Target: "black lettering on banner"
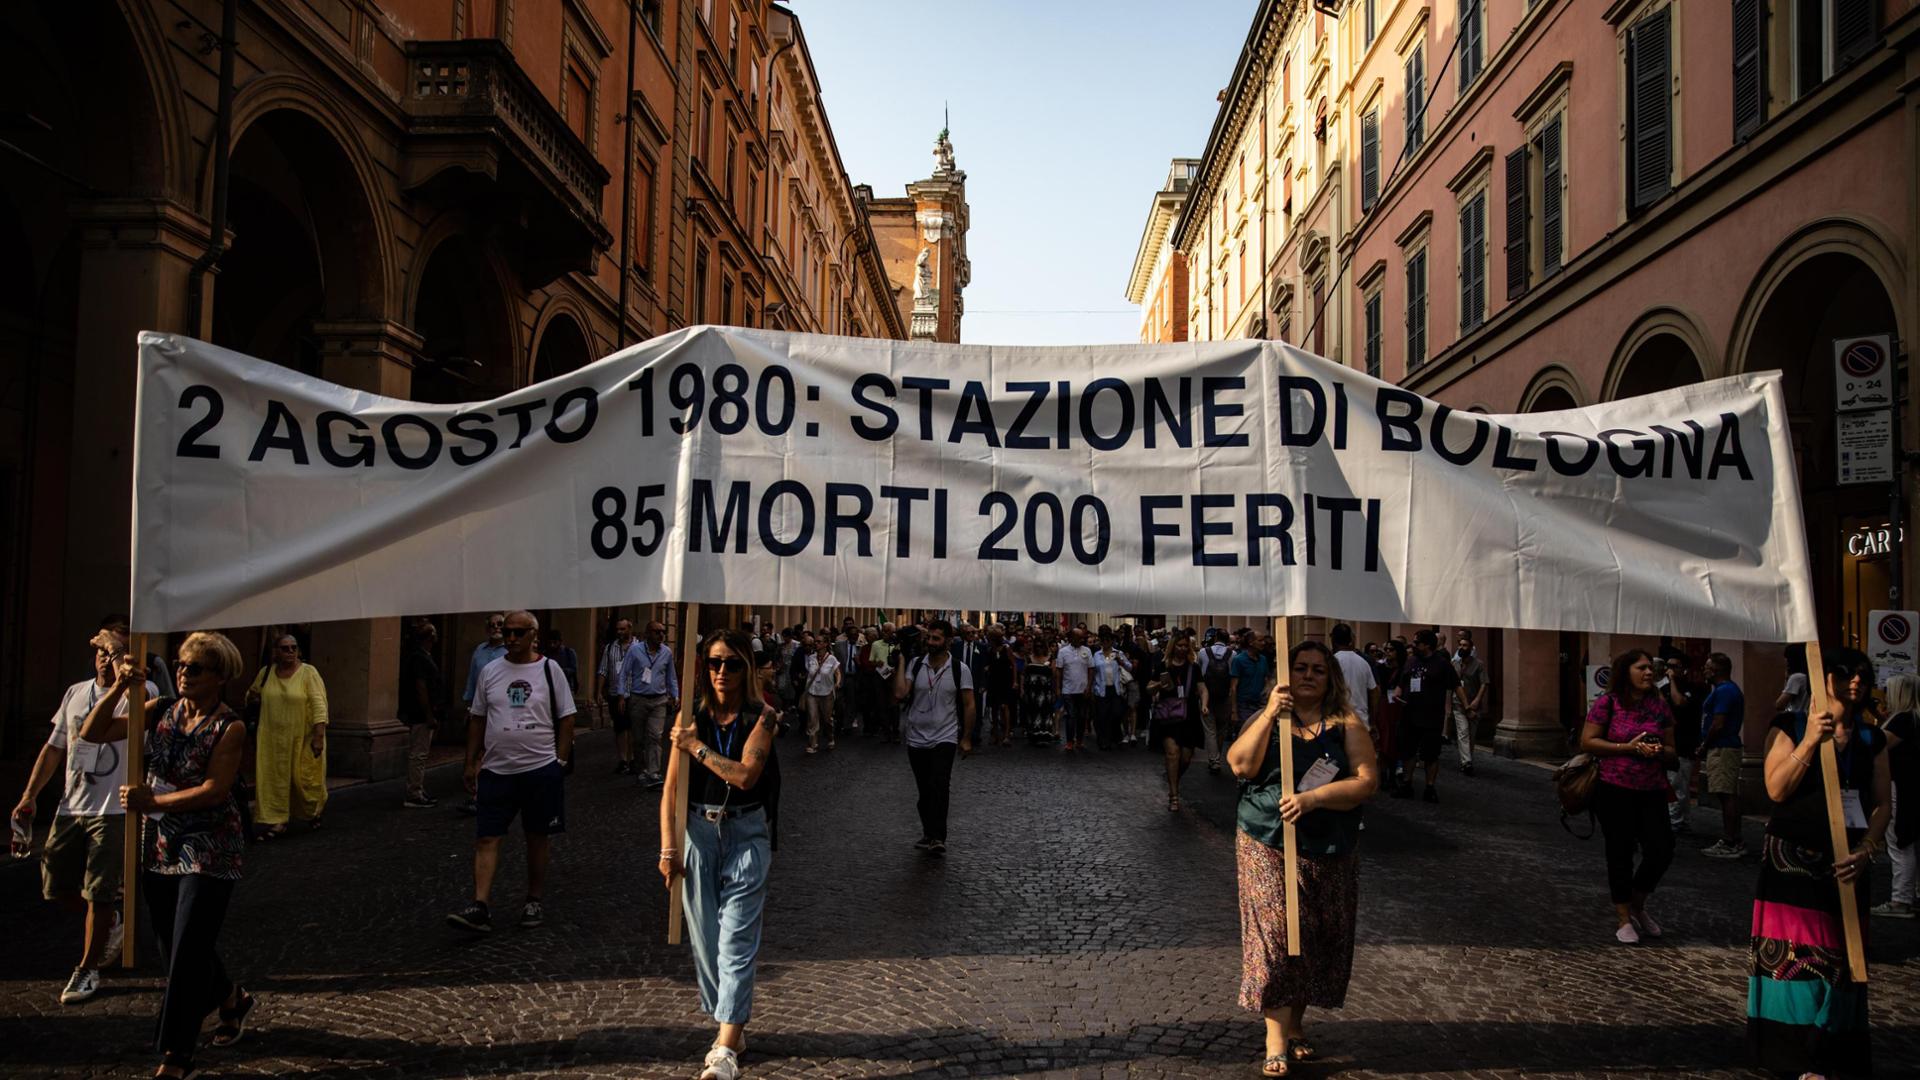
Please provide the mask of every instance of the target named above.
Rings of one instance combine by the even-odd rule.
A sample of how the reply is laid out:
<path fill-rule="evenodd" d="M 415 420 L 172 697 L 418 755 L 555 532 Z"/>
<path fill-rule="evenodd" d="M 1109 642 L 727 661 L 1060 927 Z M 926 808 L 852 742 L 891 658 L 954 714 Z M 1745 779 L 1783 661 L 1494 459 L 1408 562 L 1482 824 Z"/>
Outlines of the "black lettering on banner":
<path fill-rule="evenodd" d="M 1045 566 L 1056 562 L 1064 545 L 1065 525 L 1065 514 L 1060 500 L 1050 492 L 1042 491 L 1029 498 L 1024 519 L 1026 548 L 1031 561 Z M 1039 525 L 1040 511 L 1044 507 L 1051 522 L 1051 535 L 1044 543 L 1039 540 Z"/>
<path fill-rule="evenodd" d="M 667 533 L 665 519 L 660 510 L 647 505 L 652 499 L 664 497 L 667 491 L 664 484 L 640 485 L 636 488 L 634 526 L 636 531 L 632 534 L 632 548 L 635 553 L 644 557 L 653 555 L 663 543 Z M 638 530 L 649 525 L 653 526 L 653 535 L 643 541 Z"/>
<path fill-rule="evenodd" d="M 1343 569 L 1345 516 L 1348 512 L 1360 512 L 1363 504 L 1359 498 L 1340 496 L 1324 496 L 1319 499 L 1319 507 L 1327 512 L 1329 525 L 1329 546 L 1332 552 L 1327 567 L 1337 571 Z"/>
<path fill-rule="evenodd" d="M 770 365 L 762 370 L 756 389 L 755 412 L 761 432 L 770 437 L 781 437 L 789 430 L 797 413 L 797 404 L 794 380 L 789 369 L 782 365 Z M 779 419 L 773 419 L 773 388 L 777 383 L 780 394 Z"/>
<path fill-rule="evenodd" d="M 436 461 L 442 449 L 442 436 L 439 428 L 420 416 L 402 413 L 389 417 L 382 425 L 382 434 L 388 458 L 400 467 L 411 470 L 422 470 L 430 468 Z M 427 446 L 419 456 L 410 456 L 401 442 L 400 433 L 404 427 L 413 427 L 425 433 Z"/>
<path fill-rule="evenodd" d="M 1081 395 L 1080 418 L 1083 437 L 1095 450 L 1108 451 L 1119 449 L 1130 441 L 1135 421 L 1135 406 L 1130 387 L 1123 380 L 1108 377 L 1094 380 Z M 1094 418 L 1098 396 L 1103 392 L 1113 393 L 1119 400 L 1120 421 L 1114 435 L 1104 436 L 1097 431 Z"/>
<path fill-rule="evenodd" d="M 1547 461 L 1554 471 L 1566 476 L 1580 476 L 1590 471 L 1597 462 L 1602 449 L 1601 445 L 1597 440 L 1570 432 L 1549 431 L 1542 433 Z M 1559 439 L 1572 439 L 1584 444 L 1584 453 L 1576 460 L 1569 460 L 1564 456 Z"/>
<path fill-rule="evenodd" d="M 1237 402 L 1224 402 L 1217 400 L 1221 392 L 1244 389 L 1246 380 L 1238 376 L 1208 376 L 1201 379 L 1203 447 L 1212 448 L 1244 447 L 1251 444 L 1246 433 L 1228 434 L 1219 431 L 1218 423 L 1222 420 L 1244 415 L 1244 406 Z"/>
<path fill-rule="evenodd" d="M 1085 565 L 1098 565 L 1104 560 L 1110 546 L 1111 532 L 1111 522 L 1109 513 L 1103 501 L 1097 497 L 1089 494 L 1078 497 L 1073 504 L 1071 525 L 1069 533 L 1070 545 L 1078 561 Z M 1087 528 L 1085 517 L 1090 512 L 1094 518 L 1095 545 L 1090 549 L 1085 546 L 1084 539 Z"/>
<path fill-rule="evenodd" d="M 948 491 L 944 488 L 938 488 L 933 491 L 933 518 L 934 522 L 933 541 L 933 559 L 944 560 L 948 555 Z"/>
<path fill-rule="evenodd" d="M 1285 446 L 1312 446 L 1320 441 L 1325 431 L 1327 402 L 1324 389 L 1315 378 L 1297 376 L 1278 376 L 1280 443 Z M 1304 394 L 1308 407 L 1309 419 L 1304 428 L 1296 429 L 1294 419 L 1295 393 Z"/>
<path fill-rule="evenodd" d="M 1057 410 L 1057 432 L 1058 436 L 1057 449 L 1067 449 L 1071 447 L 1072 395 L 1071 383 L 1065 380 L 1061 380 L 1056 383 L 1058 394 L 1056 402 Z"/>
<path fill-rule="evenodd" d="M 1261 566 L 1262 540 L 1273 539 L 1279 541 L 1281 566 L 1296 566 L 1295 552 L 1290 531 L 1294 514 L 1291 502 L 1286 496 L 1276 493 L 1256 493 L 1247 495 L 1246 512 L 1248 543 L 1246 564 L 1250 567 Z M 1277 508 L 1280 513 L 1278 522 L 1270 524 L 1264 521 L 1262 512 L 1269 508 Z"/>
<path fill-rule="evenodd" d="M 912 507 L 913 501 L 928 499 L 931 493 L 928 488 L 883 486 L 879 490 L 880 497 L 895 500 L 894 514 L 895 552 L 897 558 L 905 559 L 911 556 Z"/>
<path fill-rule="evenodd" d="M 615 559 L 627 549 L 628 541 L 625 519 L 625 495 L 619 488 L 608 486 L 596 490 L 590 502 L 594 523 L 589 533 L 590 548 L 601 559 Z"/>
<path fill-rule="evenodd" d="M 373 467 L 376 459 L 375 442 L 366 423 L 348 413 L 331 409 L 320 414 L 316 419 L 316 446 L 322 459 L 332 466 L 343 468 L 359 466 Z M 338 424 L 345 424 L 354 432 L 347 437 L 347 444 L 357 448 L 350 453 L 342 451 L 335 442 L 333 431 Z M 458 450 L 454 457 L 458 461 Z"/>
<path fill-rule="evenodd" d="M 494 418 L 484 413 L 458 413 L 447 422 L 448 435 L 470 440 L 480 447 L 477 451 L 458 445 L 450 445 L 449 456 L 457 465 L 468 466 L 479 463 L 492 455 L 499 447 L 498 436 L 490 429 Z"/>
<path fill-rule="evenodd" d="M 1196 566 L 1230 567 L 1239 565 L 1238 555 L 1230 552 L 1207 552 L 1205 539 L 1211 535 L 1230 535 L 1232 531 L 1231 523 L 1207 521 L 1205 515 L 1208 510 L 1230 508 L 1234 501 L 1234 496 L 1227 494 L 1193 494 L 1190 504 L 1192 543 L 1192 563 Z"/>
<path fill-rule="evenodd" d="M 697 363 L 681 364 L 669 379 L 668 388 L 669 401 L 676 413 L 685 414 L 673 416 L 669 425 L 676 434 L 685 434 L 699 425 L 705 406 L 705 372 Z"/>
<path fill-rule="evenodd" d="M 1491 423 L 1475 414 L 1469 417 L 1475 432 L 1466 450 L 1455 452 L 1446 445 L 1444 434 L 1448 419 L 1454 414 L 1454 409 L 1445 405 L 1437 405 L 1431 423 L 1430 443 L 1434 452 L 1446 461 L 1457 466 L 1465 466 L 1477 459 L 1484 450 L 1491 436 Z"/>
<path fill-rule="evenodd" d="M 1030 396 L 1016 416 L 1005 440 L 1005 446 L 1009 449 L 1049 449 L 1049 441 L 1044 436 L 1030 436 L 1025 434 L 1027 427 L 1045 401 L 1050 391 L 1050 384 L 1043 382 L 1009 382 L 1006 389 L 1011 393 L 1024 393 Z"/>
<path fill-rule="evenodd" d="M 815 526 L 815 508 L 811 492 L 797 480 L 780 480 L 769 486 L 761 497 L 758 518 L 760 542 L 769 552 L 779 557 L 790 557 L 803 551 L 810 543 Z M 777 503 L 783 497 L 791 497 L 798 503 L 800 514 L 800 527 L 792 539 L 780 540 L 773 529 Z"/>
<path fill-rule="evenodd" d="M 195 402 L 204 402 L 207 406 L 207 414 L 191 425 L 182 435 L 176 449 L 176 456 L 182 458 L 219 459 L 220 447 L 198 441 L 218 424 L 224 414 L 224 401 L 217 390 L 208 385 L 191 385 L 183 390 L 177 406 L 182 409 L 191 408 Z"/>
<path fill-rule="evenodd" d="M 1608 461 L 1616 474 L 1624 478 L 1653 477 L 1655 470 L 1656 444 L 1653 439 L 1636 430 L 1615 428 L 1602 431 L 1598 437 L 1605 444 Z M 1623 455 L 1621 445 L 1614 441 L 1614 436 L 1634 436 L 1628 444 L 1631 449 L 1639 452 L 1639 460 L 1629 463 Z"/>
<path fill-rule="evenodd" d="M 1156 449 L 1156 434 L 1159 422 L 1164 422 L 1177 447 L 1192 448 L 1192 388 L 1190 379 L 1182 377 L 1177 380 L 1179 390 L 1177 408 L 1168 401 L 1161 380 L 1152 377 L 1145 381 L 1143 412 L 1144 444 L 1147 449 Z"/>
<path fill-rule="evenodd" d="M 751 381 L 746 369 L 737 363 L 726 363 L 715 369 L 712 384 L 712 399 L 708 408 L 709 422 L 715 431 L 724 435 L 734 435 L 744 430 L 750 420 L 746 394 Z"/>
<path fill-rule="evenodd" d="M 882 418 L 878 424 L 857 415 L 850 420 L 856 434 L 870 441 L 883 441 L 892 437 L 898 428 L 899 418 L 893 407 L 885 402 L 869 399 L 868 392 L 877 390 L 890 400 L 897 396 L 894 384 L 883 374 L 867 373 L 858 377 L 853 384 L 853 397 L 856 405 L 873 412 Z"/>
<path fill-rule="evenodd" d="M 627 383 L 627 388 L 630 392 L 638 391 L 640 395 L 640 419 L 641 437 L 650 439 L 654 433 L 654 392 L 655 368 L 650 365 L 641 370 L 638 375 Z"/>
<path fill-rule="evenodd" d="M 1381 430 L 1381 450 L 1386 451 L 1418 452 L 1423 444 L 1417 423 L 1424 408 L 1423 399 L 1413 393 L 1392 387 L 1382 387 L 1376 390 L 1376 414 Z"/>
<path fill-rule="evenodd" d="M 578 387 L 560 395 L 554 401 L 553 414 L 545 426 L 546 435 L 554 444 L 565 444 L 578 442 L 589 434 L 597 419 L 598 407 L 597 394 L 593 387 Z M 575 401 L 582 403 L 582 415 L 578 426 L 571 431 L 561 428 L 560 421 L 568 407 Z"/>
<path fill-rule="evenodd" d="M 919 438 L 923 441 L 932 441 L 934 437 L 932 429 L 933 391 L 947 388 L 951 385 L 948 379 L 914 376 L 905 376 L 900 381 L 900 385 L 903 390 L 919 390 L 918 412 L 920 424 L 920 433 Z"/>
<path fill-rule="evenodd" d="M 1347 449 L 1348 417 L 1349 404 L 1345 384 L 1337 381 L 1333 383 L 1334 389 L 1334 421 L 1333 448 L 1338 451 Z"/>
<path fill-rule="evenodd" d="M 961 443 L 963 435 L 980 435 L 987 446 L 996 448 L 1000 446 L 999 435 L 991 411 L 989 397 L 983 383 L 976 380 L 964 384 L 954 420 L 947 439 L 948 443 Z"/>
<path fill-rule="evenodd" d="M 822 536 L 822 553 L 830 558 L 839 555 L 837 542 L 839 531 L 844 528 L 852 531 L 855 535 L 857 556 L 864 558 L 872 556 L 872 535 L 868 521 L 874 506 L 873 493 L 861 484 L 831 482 L 825 485 Z M 838 506 L 842 497 L 852 498 L 858 508 L 852 513 L 842 513 Z"/>
<path fill-rule="evenodd" d="M 1306 493 L 1302 498 L 1304 512 L 1303 519 L 1305 538 L 1305 562 L 1308 567 L 1316 566 L 1316 541 L 1315 496 Z"/>
<path fill-rule="evenodd" d="M 980 546 L 976 557 L 981 561 L 1016 561 L 1018 557 L 1016 550 L 1009 546 L 1004 546 L 1003 542 L 1014 528 L 1019 515 L 1017 505 L 1012 496 L 1004 492 L 993 491 L 986 494 L 981 500 L 979 512 L 982 516 L 990 516 L 996 510 L 1004 511 L 1004 517 L 992 526 Z"/>
<path fill-rule="evenodd" d="M 715 552 L 725 553 L 729 546 L 729 534 L 733 553 L 745 553 L 750 486 L 747 481 L 733 481 L 729 483 L 724 513 L 716 519 L 712 481 L 702 478 L 695 478 L 691 481 L 689 547 L 692 552 L 703 552 L 703 535 L 707 545 Z"/>
<path fill-rule="evenodd" d="M 1717 479 L 1723 464 L 1735 469 L 1741 479 L 1751 481 L 1753 477 L 1746 460 L 1739 433 L 1739 422 L 1736 414 L 1728 412 L 1721 414 L 1721 430 L 1708 469 L 1707 479 Z"/>
<path fill-rule="evenodd" d="M 310 464 L 302 430 L 297 419 L 286 405 L 270 398 L 267 402 L 267 415 L 248 458 L 249 462 L 261 462 L 269 450 L 278 449 L 287 451 L 295 464 L 303 466 Z"/>
<path fill-rule="evenodd" d="M 1519 471 L 1535 471 L 1538 466 L 1537 459 L 1521 457 L 1514 453 L 1513 447 L 1516 434 L 1514 429 L 1497 424 L 1498 432 L 1493 460 L 1493 465 L 1497 468 Z"/>
<path fill-rule="evenodd" d="M 1662 438 L 1664 462 L 1662 473 L 1662 479 L 1672 479 L 1676 455 L 1685 466 L 1686 477 L 1698 480 L 1702 475 L 1705 440 L 1705 432 L 1703 426 L 1693 419 L 1681 421 L 1692 433 L 1691 440 L 1686 433 L 1663 425 L 1652 425 L 1652 431 Z"/>
<path fill-rule="evenodd" d="M 1380 560 L 1381 499 L 1374 498 L 1366 500 L 1366 533 L 1364 570 L 1370 573 L 1378 572 Z"/>
<path fill-rule="evenodd" d="M 1156 564 L 1156 539 L 1163 536 L 1172 537 L 1181 534 L 1177 524 L 1172 525 L 1159 523 L 1155 517 L 1157 510 L 1179 510 L 1184 502 L 1184 497 L 1176 495 L 1145 495 L 1140 497 L 1140 512 L 1143 565 L 1151 566 Z"/>
<path fill-rule="evenodd" d="M 545 399 L 537 399 L 532 401 L 513 405 L 502 406 L 499 411 L 503 416 L 516 416 L 519 422 L 516 436 L 508 446 L 509 450 L 518 449 L 533 430 L 533 413 L 545 407 L 546 403 Z"/>

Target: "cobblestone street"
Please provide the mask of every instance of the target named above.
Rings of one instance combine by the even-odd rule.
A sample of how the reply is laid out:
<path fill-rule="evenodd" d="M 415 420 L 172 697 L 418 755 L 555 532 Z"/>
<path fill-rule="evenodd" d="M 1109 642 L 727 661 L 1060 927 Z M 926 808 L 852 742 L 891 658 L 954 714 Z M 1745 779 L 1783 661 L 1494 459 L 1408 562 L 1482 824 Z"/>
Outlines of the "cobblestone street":
<path fill-rule="evenodd" d="M 1169 815 L 1151 754 L 996 750 L 957 765 L 952 849 L 944 862 L 920 857 L 905 755 L 855 739 L 813 759 L 784 739 L 785 796 L 747 1064 L 748 1077 L 1068 1076 L 1189 1077 L 1254 1074 L 1261 1046 L 1258 1022 L 1235 1006 L 1239 958 L 1231 825 L 1233 783 L 1197 768 L 1187 783 L 1188 810 Z M 201 1054 L 210 1074 L 446 1077 L 460 1074 L 689 1077 L 709 1040 L 684 950 L 664 945 L 664 896 L 653 870 L 656 799 L 611 774 L 610 738 L 585 734 L 542 930 L 514 930 L 523 870 L 516 835 L 495 888 L 496 933 L 472 942 L 443 927 L 442 916 L 468 893 L 472 822 L 452 809 L 457 770 L 434 774 L 440 810 L 403 810 L 393 783 L 337 792 L 324 831 L 254 848 L 223 937 L 223 955 L 263 1002 L 242 1045 Z M 1472 781 L 1447 774 L 1441 806 L 1381 798 L 1367 813 L 1357 966 L 1345 1010 L 1310 1014 L 1325 1061 L 1295 1071 L 1302 1076 L 1743 1076 L 1744 940 L 1755 865 L 1705 860 L 1687 837 L 1654 908 L 1669 929 L 1663 944 L 1630 950 L 1613 944 L 1599 846 L 1561 832 L 1544 769 L 1487 761 Z M 15 864 L 0 873 L 8 942 L 0 977 L 0 1072 L 8 1076 L 146 1076 L 156 972 L 111 976 L 94 1002 L 63 1009 L 54 998 L 78 951 L 79 921 L 37 900 L 37 871 Z M 1874 1045 L 1881 1075 L 1920 1075 L 1920 924 L 1882 921 L 1872 927 Z"/>

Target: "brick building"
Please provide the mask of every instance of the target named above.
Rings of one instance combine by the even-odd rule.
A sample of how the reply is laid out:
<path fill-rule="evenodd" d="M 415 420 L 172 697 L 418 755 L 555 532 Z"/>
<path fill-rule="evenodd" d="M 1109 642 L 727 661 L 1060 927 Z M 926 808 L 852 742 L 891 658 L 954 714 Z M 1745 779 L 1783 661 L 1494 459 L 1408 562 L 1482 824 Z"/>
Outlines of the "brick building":
<path fill-rule="evenodd" d="M 1196 159 L 1178 158 L 1171 163 L 1166 184 L 1155 195 L 1129 277 L 1126 293 L 1129 302 L 1143 307 L 1140 340 L 1144 343 L 1164 343 L 1188 340 L 1188 270 L 1185 253 L 1168 242 L 1169 231 L 1179 217 L 1200 162 Z"/>
<path fill-rule="evenodd" d="M 75 0 L 0 8 L 0 234 L 0 386 L 0 503 L 10 511 L 0 539 L 0 752 L 29 751 L 64 685 L 87 671 L 83 645 L 100 616 L 126 610 L 135 333 L 146 328 L 187 333 L 359 389 L 430 402 L 476 401 L 563 372 L 649 336 L 704 322 L 905 338 L 899 295 L 913 283 L 890 278 L 871 219 L 841 164 L 796 16 L 763 0 L 366 0 L 334 4 L 240 0 Z M 293 627 L 330 686 L 335 771 L 389 776 L 400 766 L 395 708 L 399 619 Z M 441 618 L 449 675 L 462 680 L 480 616 Z M 545 612 L 589 663 L 602 611 Z M 268 627 L 236 634 L 243 650 L 255 648 Z"/>
<path fill-rule="evenodd" d="M 1837 453 L 1836 347 L 1851 339 L 1885 334 L 1897 369 L 1920 314 L 1920 200 L 1912 179 L 1920 152 L 1920 5 L 1910 0 L 1432 0 L 1350 0 L 1322 5 L 1276 0 L 1260 5 L 1173 241 L 1194 268 L 1189 318 L 1194 339 L 1272 335 L 1460 408 L 1499 413 L 1559 410 L 1753 370 L 1785 373 L 1823 640 L 1858 645 L 1869 609 L 1904 607 L 1916 576 L 1900 550 L 1907 481 L 1849 482 Z M 1516 752 L 1559 747 L 1562 720 L 1583 708 L 1585 668 L 1645 639 L 1500 629 L 1480 637 L 1496 679 L 1497 743 Z M 1728 651 L 1753 700 L 1770 702 L 1784 678 L 1780 644 L 1674 640 L 1687 652 Z M 1915 400 L 1902 386 L 1899 435 L 1910 446 Z M 1410 629 L 1363 625 L 1362 637 Z"/>

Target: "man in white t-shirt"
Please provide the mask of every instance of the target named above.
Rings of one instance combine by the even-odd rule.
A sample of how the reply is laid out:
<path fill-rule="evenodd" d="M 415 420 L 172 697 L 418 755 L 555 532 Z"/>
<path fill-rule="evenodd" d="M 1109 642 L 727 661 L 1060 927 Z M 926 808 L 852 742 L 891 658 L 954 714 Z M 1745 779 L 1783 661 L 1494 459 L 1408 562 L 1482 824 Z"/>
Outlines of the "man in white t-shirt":
<path fill-rule="evenodd" d="M 933 856 L 945 854 L 951 781 L 956 745 L 962 757 L 970 753 L 975 706 L 972 672 L 948 651 L 954 632 L 951 623 L 935 619 L 924 631 L 925 654 L 896 665 L 893 677 L 894 699 L 907 704 L 901 722 L 918 793 L 917 806 L 924 833 L 915 846 Z"/>
<path fill-rule="evenodd" d="M 506 653 L 482 669 L 470 707 L 465 782 L 477 805 L 474 901 L 448 916 L 449 925 L 481 934 L 492 931 L 488 902 L 501 842 L 516 815 L 520 816 L 527 845 L 528 886 L 520 926 L 528 929 L 542 926 L 544 886 L 552 834 L 564 832 L 564 778 L 570 767 L 576 706 L 562 669 L 535 653 L 539 622 L 525 610 L 507 613 L 502 628 Z"/>
<path fill-rule="evenodd" d="M 1090 675 L 1092 652 L 1087 643 L 1087 633 L 1084 628 L 1074 627 L 1056 652 L 1054 668 L 1056 701 L 1063 707 L 1063 750 L 1077 750 L 1091 721 L 1093 696 Z"/>
<path fill-rule="evenodd" d="M 1354 647 L 1354 633 L 1350 624 L 1338 623 L 1332 629 L 1330 636 L 1336 660 L 1342 672 L 1352 708 L 1368 730 L 1372 731 L 1371 716 L 1377 700 L 1378 688 L 1372 665 Z"/>
<path fill-rule="evenodd" d="M 103 628 L 92 640 L 95 677 L 68 687 L 53 718 L 50 736 L 41 749 L 12 818 L 30 828 L 39 794 L 57 773 L 64 776 L 62 795 L 42 853 L 43 896 L 66 906 L 86 910 L 86 935 L 81 960 L 59 997 L 62 1004 L 77 1004 L 97 994 L 99 969 L 120 951 L 121 925 L 118 918 L 124 844 L 124 811 L 117 796 L 126 783 L 125 738 L 98 743 L 78 737 L 93 709 L 112 709 L 117 718 L 130 715 L 126 695 L 114 692 L 115 662 L 129 650 L 123 628 Z M 154 682 L 145 683 L 149 702 L 160 696 Z"/>

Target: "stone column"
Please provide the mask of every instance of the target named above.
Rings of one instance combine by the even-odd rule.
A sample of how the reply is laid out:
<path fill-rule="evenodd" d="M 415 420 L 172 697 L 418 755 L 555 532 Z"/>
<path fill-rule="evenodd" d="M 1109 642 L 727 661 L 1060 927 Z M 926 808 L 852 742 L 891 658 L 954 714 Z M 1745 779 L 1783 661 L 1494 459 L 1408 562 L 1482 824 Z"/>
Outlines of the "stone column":
<path fill-rule="evenodd" d="M 331 774 L 374 780 L 404 776 L 408 732 L 397 716 L 398 673 L 403 627 L 399 617 L 314 624 L 311 660 L 327 683 L 330 713 L 328 767 Z M 423 340 L 401 324 L 375 319 L 315 323 L 314 331 L 320 342 L 323 377 L 347 387 L 405 399 L 411 390 L 411 363 Z"/>
<path fill-rule="evenodd" d="M 78 282 L 79 305 L 73 343 L 71 454 L 68 474 L 62 619 L 57 635 L 66 670 L 85 667 L 84 644 L 104 614 L 126 611 L 129 602 L 132 469 L 138 333 L 145 330 L 183 332 L 187 324 L 187 282 L 192 264 L 203 253 L 210 235 L 208 223 L 187 209 L 164 199 L 101 199 L 76 206 L 74 214 L 81 233 Z M 178 402 L 149 402 L 150 409 L 173 408 Z"/>
<path fill-rule="evenodd" d="M 1559 684 L 1560 680 L 1558 638 L 1555 632 L 1502 629 L 1503 664 L 1499 720 L 1494 739 L 1495 752 L 1506 757 L 1559 757 L 1565 753 L 1565 731 L 1559 716 Z"/>

